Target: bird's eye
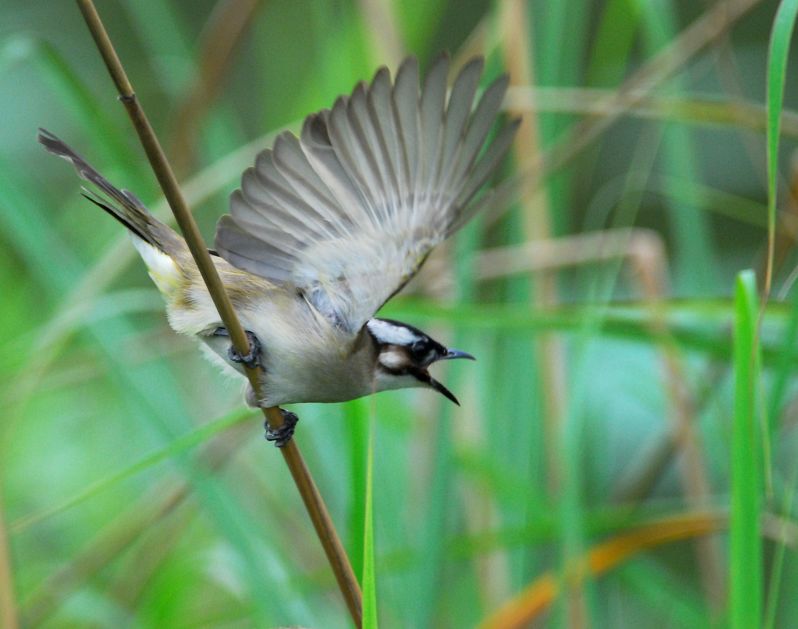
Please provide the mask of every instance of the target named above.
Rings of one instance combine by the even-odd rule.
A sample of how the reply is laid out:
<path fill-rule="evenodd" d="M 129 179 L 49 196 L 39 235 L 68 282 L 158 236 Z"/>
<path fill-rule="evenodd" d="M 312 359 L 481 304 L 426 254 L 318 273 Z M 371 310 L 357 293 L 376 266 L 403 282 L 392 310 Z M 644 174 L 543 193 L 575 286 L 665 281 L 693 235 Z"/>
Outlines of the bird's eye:
<path fill-rule="evenodd" d="M 409 348 L 413 361 L 418 364 L 423 364 L 428 362 L 430 356 L 431 346 L 423 339 L 412 343 Z"/>

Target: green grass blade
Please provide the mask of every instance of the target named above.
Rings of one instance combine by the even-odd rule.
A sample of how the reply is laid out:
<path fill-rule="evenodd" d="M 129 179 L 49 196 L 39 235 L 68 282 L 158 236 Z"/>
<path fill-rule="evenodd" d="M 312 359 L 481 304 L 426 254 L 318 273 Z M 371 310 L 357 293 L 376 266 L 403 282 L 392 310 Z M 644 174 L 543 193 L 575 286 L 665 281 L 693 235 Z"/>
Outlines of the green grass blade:
<path fill-rule="evenodd" d="M 362 579 L 364 550 L 363 542 L 365 538 L 366 507 L 363 495 L 363 488 L 367 486 L 370 481 L 367 477 L 366 462 L 370 454 L 369 445 L 369 425 L 368 402 L 362 398 L 348 403 L 345 408 L 345 422 L 348 427 L 348 434 L 347 443 L 349 448 L 350 458 L 349 464 L 350 470 L 349 537 L 350 542 L 348 549 L 355 575 Z"/>
<path fill-rule="evenodd" d="M 736 283 L 736 319 L 734 335 L 734 412 L 731 451 L 731 509 L 729 569 L 730 573 L 730 596 L 729 603 L 731 628 L 746 629 L 759 626 L 762 618 L 762 545 L 760 535 L 760 517 L 762 482 L 760 425 L 757 418 L 758 411 L 757 394 L 759 383 L 759 366 L 757 328 L 757 297 L 755 277 L 751 270 L 739 273 Z"/>
<path fill-rule="evenodd" d="M 373 419 L 369 423 L 368 445 L 366 469 L 365 498 L 363 538 L 363 571 L 362 582 L 363 604 L 363 629 L 377 629 L 378 625 L 375 557 L 374 534 L 373 497 L 373 480 L 374 424 Z"/>
<path fill-rule="evenodd" d="M 772 275 L 775 237 L 779 138 L 783 105 L 786 70 L 791 38 L 798 10 L 798 0 L 783 0 L 780 4 L 773 25 L 771 33 L 767 69 L 767 159 L 768 181 L 768 256 L 765 293 L 769 294 Z"/>
<path fill-rule="evenodd" d="M 604 86 L 611 86 L 621 82 L 632 52 L 639 26 L 640 4 L 634 0 L 609 0 L 603 10 L 598 26 L 587 72 L 587 81 L 589 85 Z"/>

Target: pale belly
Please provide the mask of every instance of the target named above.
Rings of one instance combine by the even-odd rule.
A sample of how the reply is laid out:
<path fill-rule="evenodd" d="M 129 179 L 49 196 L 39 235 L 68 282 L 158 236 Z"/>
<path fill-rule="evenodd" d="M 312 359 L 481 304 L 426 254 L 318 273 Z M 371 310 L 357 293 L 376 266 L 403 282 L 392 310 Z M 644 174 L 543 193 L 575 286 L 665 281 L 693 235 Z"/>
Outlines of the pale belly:
<path fill-rule="evenodd" d="M 299 307 L 295 308 L 292 317 L 275 317 L 270 304 L 264 304 L 256 318 L 252 313 L 239 313 L 244 327 L 254 333 L 260 341 L 263 370 L 261 390 L 264 396 L 263 405 L 268 406 L 307 402 L 342 402 L 375 393 L 375 384 L 371 378 L 373 360 L 369 343 L 361 343 L 362 347 L 355 349 L 354 339 L 333 328 L 325 321 Z M 231 340 L 226 336 L 200 336 L 203 343 L 210 351 L 206 353 L 218 363 L 243 375 L 243 368 L 227 358 Z M 288 318 L 290 325 L 284 323 Z"/>

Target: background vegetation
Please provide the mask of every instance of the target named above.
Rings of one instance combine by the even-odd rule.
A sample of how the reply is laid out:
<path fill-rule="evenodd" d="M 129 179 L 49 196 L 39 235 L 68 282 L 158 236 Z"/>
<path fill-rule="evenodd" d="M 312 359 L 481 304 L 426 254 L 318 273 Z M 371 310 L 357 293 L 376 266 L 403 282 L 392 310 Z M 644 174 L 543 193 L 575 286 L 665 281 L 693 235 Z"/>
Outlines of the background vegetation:
<path fill-rule="evenodd" d="M 405 53 L 417 54 L 424 66 L 444 48 L 460 63 L 474 53 L 487 55 L 488 78 L 508 69 L 514 81 L 505 106 L 526 120 L 504 175 L 519 175 L 522 200 L 484 215 L 429 261 L 417 282 L 383 310 L 479 357 L 478 363 L 441 367 L 439 376 L 462 400 L 460 409 L 427 391 L 392 392 L 344 405 L 302 405 L 298 438 L 359 574 L 363 568 L 369 426 L 373 426 L 373 509 L 378 618 L 385 627 L 553 626 L 614 627 L 795 626 L 798 620 L 796 385 L 793 379 L 798 318 L 791 274 L 795 267 L 798 173 L 789 158 L 798 134 L 794 73 L 788 65 L 783 111 L 779 95 L 780 59 L 786 59 L 795 2 L 786 2 L 772 38 L 777 2 L 678 2 L 674 0 L 540 1 L 172 1 L 97 3 L 134 84 L 172 159 L 208 237 L 242 171 L 278 130 L 298 123 L 386 63 L 394 68 Z M 34 143 L 38 125 L 54 131 L 164 216 L 166 208 L 74 4 L 9 0 L 0 6 L 0 326 L 0 620 L 12 626 L 348 626 L 348 616 L 280 456 L 263 442 L 259 416 L 241 407 L 241 391 L 202 360 L 194 344 L 168 330 L 159 297 L 119 227 L 81 199 L 73 172 Z M 758 300 L 765 282 L 769 203 L 774 227 L 772 292 Z M 770 86 L 770 135 L 766 135 L 766 86 Z"/>

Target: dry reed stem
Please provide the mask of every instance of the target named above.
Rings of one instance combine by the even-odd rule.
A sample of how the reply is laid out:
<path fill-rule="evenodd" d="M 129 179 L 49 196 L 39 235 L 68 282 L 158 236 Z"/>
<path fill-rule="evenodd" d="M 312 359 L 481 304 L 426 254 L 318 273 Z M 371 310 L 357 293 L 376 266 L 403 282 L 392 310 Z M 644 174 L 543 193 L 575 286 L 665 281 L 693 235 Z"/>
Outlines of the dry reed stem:
<path fill-rule="evenodd" d="M 494 279 L 508 275 L 535 272 L 550 271 L 631 256 L 641 248 L 640 242 L 648 243 L 659 240 L 660 236 L 655 232 L 647 229 L 630 227 L 631 228 L 617 228 L 587 233 L 565 236 L 552 239 L 486 249 L 477 254 L 474 266 L 475 276 L 480 280 Z"/>
<path fill-rule="evenodd" d="M 668 392 L 671 438 L 684 456 L 684 464 L 681 470 L 682 485 L 687 503 L 695 511 L 708 508 L 711 489 L 707 474 L 699 432 L 696 428 L 696 407 L 688 385 L 683 362 L 669 331 L 661 305 L 666 289 L 667 264 L 664 244 L 660 237 L 649 242 L 638 240 L 636 249 L 630 248 L 630 259 L 636 268 L 644 298 L 649 305 L 651 330 L 660 347 Z M 720 550 L 715 538 L 701 537 L 696 542 L 696 551 L 702 585 L 712 607 L 716 610 L 721 608 L 725 600 L 726 585 Z"/>
<path fill-rule="evenodd" d="M 533 345 L 541 387 L 542 418 L 548 487 L 550 496 L 558 496 L 562 488 L 564 471 L 561 454 L 563 438 L 563 422 L 567 421 L 566 382 L 566 357 L 561 340 L 555 334 L 541 334 Z M 529 28 L 529 3 L 524 0 L 504 0 L 499 7 L 499 30 L 502 35 L 504 62 L 510 76 L 510 87 L 535 85 L 533 35 Z M 547 190 L 532 180 L 523 179 L 520 191 L 522 229 L 525 241 L 546 240 L 552 236 L 551 213 Z M 538 131 L 538 119 L 527 114 L 522 119 L 513 148 L 519 171 L 529 172 L 541 161 L 544 151 Z M 552 307 L 558 303 L 556 279 L 552 274 L 546 274 L 529 283 L 534 305 L 539 308 Z M 578 583 L 567 591 L 567 624 L 577 629 L 587 626 L 587 611 L 584 593 Z M 521 112 L 510 108 L 511 114 L 517 117 Z"/>
<path fill-rule="evenodd" d="M 232 346 L 242 355 L 249 353 L 249 342 L 239 322 L 195 222 L 181 193 L 173 172 L 138 99 L 91 0 L 76 0 L 84 18 L 140 139 L 154 172 L 174 214 L 178 224 L 222 320 L 229 333 Z M 350 563 L 327 510 L 294 439 L 280 449 L 298 489 L 326 554 L 355 625 L 361 625 L 361 592 Z M 283 425 L 283 419 L 278 407 L 262 409 L 267 422 L 275 429 Z M 259 370 L 246 368 L 246 374 L 255 392 L 260 391 Z"/>
<path fill-rule="evenodd" d="M 566 87 L 549 87 L 520 85 L 508 87 L 504 105 L 507 110 L 565 113 L 593 116 L 628 116 L 650 119 L 659 119 L 674 122 L 715 125 L 726 125 L 736 129 L 751 130 L 764 133 L 766 129 L 766 108 L 761 103 L 739 99 L 720 99 L 709 96 L 658 95 L 647 92 L 633 93 L 638 102 L 632 106 L 622 106 L 612 101 L 613 90 L 601 88 Z M 798 138 L 798 112 L 785 109 L 781 116 L 782 133 L 784 137 Z"/>
<path fill-rule="evenodd" d="M 405 55 L 405 47 L 400 30 L 394 8 L 389 0 L 357 0 L 367 26 L 365 30 L 375 57 L 381 63 L 393 68 L 397 68 Z"/>

